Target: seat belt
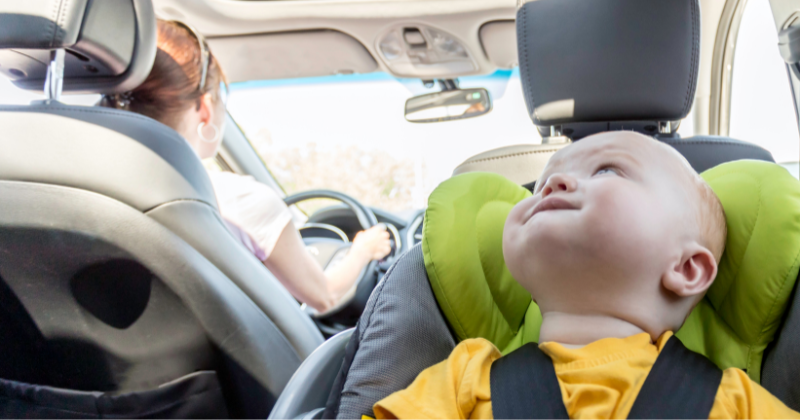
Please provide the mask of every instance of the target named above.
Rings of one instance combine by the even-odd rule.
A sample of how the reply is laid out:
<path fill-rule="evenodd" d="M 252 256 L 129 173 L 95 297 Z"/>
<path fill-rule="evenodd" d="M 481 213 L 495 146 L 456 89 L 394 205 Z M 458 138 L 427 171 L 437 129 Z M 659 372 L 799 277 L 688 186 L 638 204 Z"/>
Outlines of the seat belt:
<path fill-rule="evenodd" d="M 697 418 L 707 419 L 713 405 L 723 372 L 705 357 L 689 350 L 674 336 L 668 340 L 650 371 L 627 418 L 635 419 L 658 418 L 666 419 Z M 493 363 L 490 372 L 491 399 L 494 418 L 525 419 L 541 419 L 545 418 L 564 419 L 569 418 L 564 404 L 552 361 L 535 343 L 529 343 Z"/>
<path fill-rule="evenodd" d="M 528 343 L 505 356 L 493 362 L 490 369 L 490 392 L 494 419 L 569 419 L 562 397 L 552 360 L 538 348 L 536 343 Z"/>

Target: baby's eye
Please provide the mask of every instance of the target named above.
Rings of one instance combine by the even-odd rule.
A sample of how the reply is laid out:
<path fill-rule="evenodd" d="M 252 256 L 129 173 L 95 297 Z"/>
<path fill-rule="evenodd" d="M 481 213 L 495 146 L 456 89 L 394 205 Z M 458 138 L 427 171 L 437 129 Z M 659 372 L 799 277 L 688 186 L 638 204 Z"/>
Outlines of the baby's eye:
<path fill-rule="evenodd" d="M 617 170 L 615 168 L 611 167 L 602 167 L 596 171 L 594 175 L 601 175 L 609 173 L 617 175 L 619 174 Z"/>

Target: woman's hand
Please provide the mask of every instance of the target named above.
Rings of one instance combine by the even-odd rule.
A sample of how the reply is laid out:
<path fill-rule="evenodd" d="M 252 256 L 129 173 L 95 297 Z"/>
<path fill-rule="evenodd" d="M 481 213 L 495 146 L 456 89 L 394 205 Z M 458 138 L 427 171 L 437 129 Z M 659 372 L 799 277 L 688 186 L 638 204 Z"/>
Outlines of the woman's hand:
<path fill-rule="evenodd" d="M 373 260 L 378 260 L 383 258 L 391 252 L 391 246 L 390 235 L 384 224 L 380 223 L 366 230 L 359 232 L 355 237 L 350 251 L 362 258 L 367 262 Z"/>

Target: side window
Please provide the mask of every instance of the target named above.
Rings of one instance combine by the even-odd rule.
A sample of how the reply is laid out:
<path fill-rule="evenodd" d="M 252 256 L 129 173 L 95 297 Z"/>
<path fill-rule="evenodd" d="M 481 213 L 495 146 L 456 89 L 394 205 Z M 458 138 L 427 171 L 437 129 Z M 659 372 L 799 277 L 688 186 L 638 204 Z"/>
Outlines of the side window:
<path fill-rule="evenodd" d="M 768 0 L 751 0 L 746 3 L 735 47 L 732 76 L 729 135 L 734 138 L 756 144 L 770 151 L 777 162 L 786 167 L 797 177 L 800 157 L 800 138 L 790 84 L 785 66 L 777 47 L 777 36 L 770 6 Z"/>

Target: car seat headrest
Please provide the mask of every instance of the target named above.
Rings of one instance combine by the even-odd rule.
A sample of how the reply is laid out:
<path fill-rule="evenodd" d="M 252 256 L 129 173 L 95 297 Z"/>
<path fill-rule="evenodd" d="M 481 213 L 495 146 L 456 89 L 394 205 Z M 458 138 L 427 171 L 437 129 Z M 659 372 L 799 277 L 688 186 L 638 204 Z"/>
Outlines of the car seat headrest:
<path fill-rule="evenodd" d="M 705 355 L 722 368 L 737 367 L 746 370 L 750 377 L 759 382 L 763 352 L 775 335 L 794 288 L 800 266 L 800 182 L 778 165 L 761 161 L 741 160 L 720 165 L 701 174 L 720 198 L 726 214 L 728 233 L 725 252 L 719 265 L 719 274 L 706 296 L 690 315 L 677 334 L 688 348 Z M 502 250 L 502 232 L 507 216 L 514 204 L 531 195 L 529 191 L 499 175 L 487 173 L 468 173 L 446 180 L 431 194 L 425 216 L 422 246 L 426 269 L 433 290 L 441 309 L 459 340 L 482 337 L 492 341 L 505 354 L 528 342 L 537 342 L 542 315 L 525 289 L 514 280 L 504 262 Z"/>
<path fill-rule="evenodd" d="M 145 80 L 152 67 L 156 51 L 156 21 L 151 0 L 27 0 L 14 2 L 8 1 L 0 3 L 0 71 L 19 87 L 30 90 L 43 90 L 51 51 L 65 48 L 63 91 L 89 93 L 118 93 L 133 89 Z"/>
<path fill-rule="evenodd" d="M 520 73 L 527 109 L 533 121 L 546 136 L 552 130 L 576 139 L 602 131 L 627 129 L 652 135 L 673 133 L 677 128 L 677 123 L 688 114 L 692 105 L 697 82 L 700 34 L 700 12 L 697 0 L 594 0 L 538 0 L 523 4 L 517 12 L 516 20 Z"/>

